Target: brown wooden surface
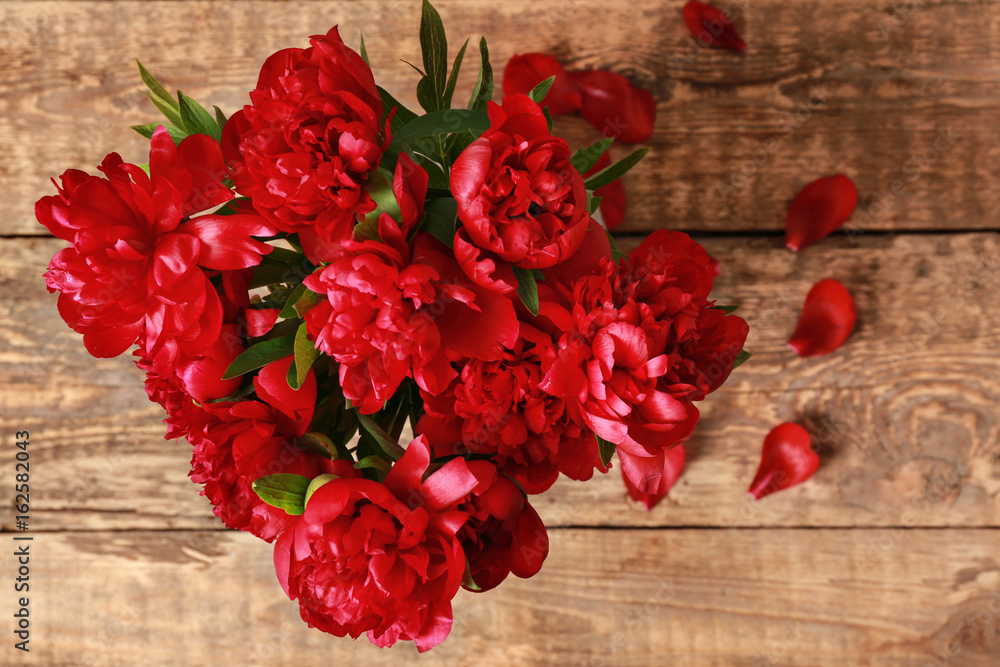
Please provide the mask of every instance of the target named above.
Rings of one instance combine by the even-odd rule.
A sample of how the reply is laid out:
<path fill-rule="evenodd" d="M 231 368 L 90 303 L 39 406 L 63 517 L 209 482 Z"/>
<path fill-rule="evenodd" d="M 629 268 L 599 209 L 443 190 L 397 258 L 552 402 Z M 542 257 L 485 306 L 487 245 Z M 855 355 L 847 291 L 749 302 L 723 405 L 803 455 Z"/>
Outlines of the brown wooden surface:
<path fill-rule="evenodd" d="M 187 476 L 188 445 L 163 440 L 160 409 L 148 401 L 129 358 L 94 361 L 59 318 L 40 273 L 59 246 L 32 218 L 33 200 L 52 191 L 48 179 L 71 167 L 91 170 L 112 149 L 143 163 L 144 142 L 127 127 L 157 118 L 140 93 L 132 59 L 139 56 L 166 84 L 230 111 L 242 104 L 264 57 L 337 23 L 350 44 L 363 29 L 377 79 L 410 103 L 414 76 L 398 59 L 417 60 L 418 2 L 395 2 L 4 2 L 0 4 L 0 275 L 0 434 L 11 461 L 15 430 L 32 432 L 32 654 L 22 657 L 5 628 L 0 664 L 266 664 L 785 665 L 1000 665 L 1000 178 L 1000 2 L 733 2 L 738 24 L 750 47 L 745 56 L 695 47 L 680 18 L 681 2 L 636 2 L 628 9 L 595 0 L 437 2 L 455 46 L 466 36 L 487 35 L 498 71 L 513 52 L 552 51 L 571 67 L 611 67 L 653 91 L 659 114 L 650 157 L 628 179 L 631 232 L 666 226 L 712 233 L 697 237 L 723 262 L 714 296 L 739 306 L 753 328 L 747 345 L 756 355 L 707 401 L 683 477 L 661 506 L 648 513 L 627 501 L 617 471 L 587 483 L 562 482 L 534 502 L 551 530 L 552 551 L 541 573 L 529 581 L 512 580 L 486 595 L 459 594 L 452 637 L 419 659 L 411 645 L 383 651 L 307 629 L 273 578 L 268 545 L 221 528 Z M 810 179 L 837 171 L 853 176 L 861 193 L 850 236 L 839 235 L 795 255 L 782 247 L 780 233 L 788 200 Z M 858 299 L 858 328 L 847 345 L 829 357 L 801 360 L 784 346 L 809 287 L 821 277 L 838 277 Z M 785 419 L 805 423 L 821 446 L 822 466 L 811 482 L 755 503 L 746 494 L 766 431 Z M 580 119 L 560 119 L 558 129 L 580 144 L 594 136 Z M 0 514 L 0 538 L 12 545 L 13 513 Z M 0 482 L 0 501 L 13 503 L 11 479 Z M 0 615 L 13 613 L 13 593 L 7 589 Z M 4 546 L 4 576 L 15 564 Z"/>

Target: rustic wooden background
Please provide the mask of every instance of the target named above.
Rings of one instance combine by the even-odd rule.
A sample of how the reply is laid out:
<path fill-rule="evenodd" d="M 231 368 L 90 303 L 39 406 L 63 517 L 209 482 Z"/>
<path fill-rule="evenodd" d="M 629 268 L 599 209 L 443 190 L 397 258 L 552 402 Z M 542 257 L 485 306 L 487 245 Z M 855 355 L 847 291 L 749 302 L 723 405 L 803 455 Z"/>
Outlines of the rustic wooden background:
<path fill-rule="evenodd" d="M 455 49 L 463 36 L 487 35 L 498 70 L 514 52 L 547 51 L 575 68 L 610 67 L 653 91 L 659 108 L 651 155 L 627 180 L 631 210 L 626 235 L 667 227 L 692 231 L 723 264 L 716 295 L 724 303 L 736 303 L 753 326 L 748 345 L 757 355 L 707 402 L 683 477 L 660 507 L 648 513 L 627 501 L 617 471 L 588 484 L 560 483 L 536 502 L 551 531 L 552 551 L 542 572 L 530 581 L 511 580 L 489 595 L 459 594 L 453 633 L 443 645 L 420 657 L 410 644 L 386 650 L 308 630 L 273 578 L 270 547 L 247 535 L 222 530 L 187 475 L 188 446 L 163 440 L 158 407 L 148 402 L 129 358 L 94 361 L 60 319 L 40 275 L 59 245 L 33 220 L 32 202 L 53 191 L 48 179 L 71 167 L 92 170 L 108 151 L 144 163 L 144 142 L 127 127 L 158 117 L 140 93 L 136 56 L 168 85 L 231 112 L 243 104 L 265 56 L 339 23 L 349 44 L 363 31 L 378 80 L 409 103 L 416 78 L 398 59 L 418 60 L 417 1 L 332 2 L 5 1 L 0 4 L 0 408 L 4 585 L 1 664 L 292 664 L 754 665 L 998 665 L 1000 660 L 1000 155 L 1000 1 L 738 0 L 726 2 L 750 48 L 745 55 L 698 48 L 683 25 L 680 0 L 611 3 L 606 0 L 438 0 Z M 782 248 L 783 213 L 796 191 L 811 179 L 840 171 L 851 175 L 862 193 L 849 230 L 796 255 Z M 826 358 L 802 360 L 784 346 L 809 286 L 827 275 L 842 280 L 858 299 L 858 328 L 847 345 Z M 14 432 L 31 430 L 32 498 L 31 655 L 11 648 Z M 766 431 L 785 419 L 805 423 L 821 445 L 822 467 L 809 483 L 755 503 L 746 494 Z M 593 132 L 578 119 L 559 119 L 557 129 L 582 144 Z"/>

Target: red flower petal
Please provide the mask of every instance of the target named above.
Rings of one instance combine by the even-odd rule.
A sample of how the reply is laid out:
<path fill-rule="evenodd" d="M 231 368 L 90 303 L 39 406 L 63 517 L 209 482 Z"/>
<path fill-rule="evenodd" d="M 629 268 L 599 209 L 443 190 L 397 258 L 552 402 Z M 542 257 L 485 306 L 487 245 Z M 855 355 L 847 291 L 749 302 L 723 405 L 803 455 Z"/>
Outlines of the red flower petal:
<path fill-rule="evenodd" d="M 618 451 L 625 486 L 632 499 L 643 503 L 648 511 L 661 501 L 676 482 L 682 472 L 686 454 L 682 444 L 655 457 L 647 458 L 634 456 L 620 449 Z M 641 475 L 643 485 L 649 492 L 642 491 L 632 479 Z"/>
<path fill-rule="evenodd" d="M 625 143 L 636 143 L 646 141 L 652 134 L 656 116 L 656 104 L 648 91 L 633 86 L 629 80 L 616 73 L 604 70 L 570 71 L 568 77 L 583 91 L 581 115 L 606 137 L 613 137 Z"/>
<path fill-rule="evenodd" d="M 818 179 L 805 186 L 796 196 L 789 208 L 786 218 L 786 246 L 793 251 L 798 251 L 825 237 L 843 225 L 853 212 L 857 201 L 857 189 L 852 180 L 843 174 Z"/>
<path fill-rule="evenodd" d="M 715 6 L 695 0 L 691 0 L 683 7 L 683 17 L 690 32 L 702 46 L 710 46 L 732 50 L 742 53 L 746 51 L 746 46 L 727 14 Z"/>
<path fill-rule="evenodd" d="M 856 320 L 856 303 L 848 290 L 837 280 L 828 278 L 820 281 L 813 286 L 807 295 L 799 323 L 787 344 L 801 356 L 818 356 L 831 353 L 842 345 L 853 331 Z"/>
<path fill-rule="evenodd" d="M 551 88 L 540 104 L 548 107 L 552 115 L 574 113 L 580 109 L 582 102 L 581 92 L 570 79 L 561 64 L 550 55 L 540 53 L 516 54 L 508 62 L 503 74 L 503 87 L 504 95 L 527 94 L 537 85 L 550 77 L 555 77 Z"/>
<path fill-rule="evenodd" d="M 599 210 L 606 228 L 612 230 L 619 226 L 624 220 L 626 207 L 626 194 L 622 180 L 618 179 L 594 191 L 594 196 L 602 198 L 599 206 Z M 595 174 L 611 165 L 610 153 L 606 151 L 585 175 L 585 178 Z"/>
<path fill-rule="evenodd" d="M 756 499 L 801 483 L 811 477 L 819 465 L 819 457 L 811 447 L 811 439 L 809 433 L 801 426 L 795 423 L 786 422 L 777 426 L 769 432 L 764 441 L 761 461 L 756 475 L 749 489 L 749 493 Z"/>

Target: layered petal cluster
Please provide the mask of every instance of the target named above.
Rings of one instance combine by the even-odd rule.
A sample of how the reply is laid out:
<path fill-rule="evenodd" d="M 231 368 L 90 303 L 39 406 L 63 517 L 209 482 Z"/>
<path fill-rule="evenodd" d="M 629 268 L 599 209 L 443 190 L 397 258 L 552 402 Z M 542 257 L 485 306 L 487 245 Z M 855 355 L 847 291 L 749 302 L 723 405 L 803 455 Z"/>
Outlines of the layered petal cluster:
<path fill-rule="evenodd" d="M 423 395 L 425 414 L 417 424 L 417 431 L 425 435 L 433 446 L 436 455 L 489 454 L 499 469 L 518 480 L 528 493 L 541 493 L 553 484 L 561 469 L 569 476 L 578 479 L 591 477 L 594 467 L 601 467 L 596 440 L 579 415 L 562 399 L 542 390 L 541 381 L 556 360 L 557 349 L 550 335 L 522 322 L 517 343 L 497 360 L 470 360 L 464 365 L 458 378 L 439 396 Z"/>
<path fill-rule="evenodd" d="M 540 107 L 525 94 L 505 96 L 502 107 L 489 102 L 490 128 L 464 150 L 452 166 L 450 175 L 452 192 L 458 204 L 458 216 L 462 224 L 455 241 L 456 247 L 471 244 L 490 257 L 495 257 L 523 268 L 542 268 L 549 267 L 571 256 L 579 247 L 590 220 L 583 178 L 570 162 L 570 150 L 566 141 L 550 134 L 546 119 Z"/>
<path fill-rule="evenodd" d="M 322 261 L 341 239 L 349 237 L 358 215 L 371 211 L 375 207 L 364 186 L 369 174 L 378 167 L 388 139 L 388 124 L 382 124 L 383 108 L 372 72 L 361 56 L 344 44 L 335 26 L 324 36 L 313 36 L 309 49 L 291 48 L 277 52 L 264 63 L 255 89 L 250 93 L 251 103 L 231 117 L 224 128 L 223 143 L 226 158 L 232 168 L 237 191 L 252 199 L 255 208 L 283 231 L 299 233 L 305 250 L 313 261 Z"/>
<path fill-rule="evenodd" d="M 578 401 L 585 423 L 601 438 L 616 445 L 623 471 L 638 492 L 650 494 L 656 493 L 665 467 L 664 453 L 688 439 L 700 416 L 694 403 L 722 384 L 731 371 L 749 330 L 744 320 L 714 308 L 707 298 L 714 276 L 714 265 L 705 251 L 682 233 L 661 230 L 652 235 L 618 265 L 602 259 L 601 270 L 558 287 L 559 295 L 540 310 L 540 317 L 549 321 L 556 330 L 566 331 L 559 339 L 560 355 L 542 381 L 541 387 L 552 395 Z"/>
<path fill-rule="evenodd" d="M 222 184 L 226 172 L 219 146 L 205 135 L 192 135 L 176 146 L 163 126 L 152 135 L 149 174 L 112 153 L 101 164 L 104 179 L 71 169 L 63 175 L 57 196 L 44 197 L 36 203 L 36 217 L 50 232 L 72 244 L 55 255 L 45 275 L 50 293 L 59 290 L 58 311 L 71 328 L 82 334 L 88 351 L 96 357 L 116 357 L 143 336 L 148 355 L 168 374 L 179 353 L 194 354 L 204 351 L 218 338 L 223 319 L 222 303 L 205 270 L 230 271 L 255 266 L 271 248 L 252 237 L 271 234 L 274 230 L 255 214 L 190 216 L 230 200 L 234 194 Z"/>

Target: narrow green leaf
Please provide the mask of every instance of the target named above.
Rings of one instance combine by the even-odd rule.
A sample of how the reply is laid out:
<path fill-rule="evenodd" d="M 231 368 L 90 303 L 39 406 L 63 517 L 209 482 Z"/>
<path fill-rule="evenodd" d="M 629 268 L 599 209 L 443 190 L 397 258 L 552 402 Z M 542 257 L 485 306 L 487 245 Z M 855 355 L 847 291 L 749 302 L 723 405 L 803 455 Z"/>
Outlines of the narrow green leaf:
<path fill-rule="evenodd" d="M 268 364 L 293 354 L 295 334 L 291 334 L 263 341 L 252 346 L 236 358 L 227 369 L 222 379 L 230 379 L 263 367 Z"/>
<path fill-rule="evenodd" d="M 423 0 L 419 33 L 425 76 L 418 85 L 418 99 L 426 111 L 430 112 L 444 109 L 443 102 L 447 81 L 447 57 L 448 45 L 444 27 L 440 15 L 428 0 Z M 423 83 L 423 95 L 420 89 Z"/>
<path fill-rule="evenodd" d="M 467 47 L 469 40 L 467 39 L 456 56 L 450 75 L 448 79 L 442 102 L 442 108 L 446 109 L 451 107 L 452 100 L 458 77 Z"/>
<path fill-rule="evenodd" d="M 741 350 L 736 359 L 733 368 L 737 368 L 751 358 L 754 355 L 745 350 Z"/>
<path fill-rule="evenodd" d="M 592 168 L 607 150 L 613 142 L 614 138 L 607 138 L 577 150 L 570 159 L 571 164 L 583 175 Z"/>
<path fill-rule="evenodd" d="M 381 87 L 378 87 L 383 106 L 383 119 L 388 117 L 389 113 L 395 110 L 391 124 L 391 128 L 394 135 L 400 130 L 419 116 L 410 110 L 397 100 L 387 91 Z"/>
<path fill-rule="evenodd" d="M 482 38 L 479 46 L 480 50 L 481 62 L 476 84 L 473 90 L 468 107 L 469 110 L 486 110 L 486 103 L 492 99 L 494 84 L 493 73 L 489 58 L 489 52 L 486 40 Z"/>
<path fill-rule="evenodd" d="M 362 414 L 359 410 L 357 413 L 360 426 L 365 431 L 372 436 L 384 453 L 388 455 L 393 461 L 397 460 L 405 453 L 405 449 L 392 439 L 387 432 L 368 415 Z"/>
<path fill-rule="evenodd" d="M 180 113 L 177 109 L 147 91 L 143 91 L 146 96 L 171 124 L 175 125 L 179 127 L 183 125 Z"/>
<path fill-rule="evenodd" d="M 393 136 L 391 147 L 400 150 L 408 144 L 416 140 L 424 138 L 468 131 L 474 132 L 478 136 L 490 127 L 489 118 L 485 111 L 454 109 L 447 109 L 426 114 L 418 117 L 409 123 Z"/>
<path fill-rule="evenodd" d="M 728 314 L 735 312 L 740 306 L 734 305 L 727 305 L 725 306 L 712 306 L 710 309 L 721 310 Z"/>
<path fill-rule="evenodd" d="M 387 473 L 392 468 L 392 463 L 376 455 L 366 456 L 352 466 L 356 469 L 375 468 Z"/>
<path fill-rule="evenodd" d="M 425 231 L 429 232 L 436 238 L 447 246 L 452 247 L 456 230 L 457 210 L 457 203 L 455 199 L 450 197 L 443 197 L 430 200 L 425 207 L 425 217 L 421 227 Z"/>
<path fill-rule="evenodd" d="M 137 58 L 136 62 L 138 66 L 141 78 L 143 82 L 147 87 L 152 95 L 158 98 L 175 110 L 179 110 L 179 104 L 173 97 L 143 65 Z"/>
<path fill-rule="evenodd" d="M 280 473 L 259 478 L 252 483 L 252 488 L 262 501 L 272 506 L 283 510 L 290 515 L 301 515 L 305 508 L 305 496 L 311 480 L 307 477 L 301 475 L 286 473 Z"/>
<path fill-rule="evenodd" d="M 529 97 L 540 105 L 550 90 L 554 82 L 555 76 L 552 76 L 547 79 L 537 84 L 528 94 Z"/>
<path fill-rule="evenodd" d="M 599 454 L 603 465 L 607 468 L 615 452 L 616 445 L 603 439 L 603 438 L 596 436 L 599 447 Z"/>
<path fill-rule="evenodd" d="M 514 266 L 514 272 L 518 282 L 517 292 L 522 302 L 532 315 L 538 315 L 539 309 L 539 300 L 536 280 L 533 272 L 529 269 Z"/>
<path fill-rule="evenodd" d="M 295 443 L 300 449 L 323 456 L 328 459 L 333 458 L 336 452 L 336 446 L 330 438 L 324 434 L 316 432 L 308 432 L 303 435 L 296 438 Z"/>
<path fill-rule="evenodd" d="M 220 128 L 224 128 L 227 122 L 227 118 L 220 108 L 218 106 L 214 106 L 215 115 L 216 121 Z"/>
<path fill-rule="evenodd" d="M 585 185 L 588 190 L 595 190 L 608 184 L 616 180 L 625 174 L 632 168 L 649 152 L 650 148 L 642 148 L 594 175 L 590 177 L 585 181 Z"/>
<path fill-rule="evenodd" d="M 155 131 L 159 126 L 163 125 L 173 139 L 175 144 L 180 143 L 187 135 L 187 133 L 173 125 L 160 122 L 154 122 L 145 125 L 131 126 L 132 129 L 147 139 L 151 139 Z"/>
<path fill-rule="evenodd" d="M 360 36 L 360 54 L 366 64 L 370 66 L 370 62 L 365 43 L 363 33 L 363 31 Z"/>
<path fill-rule="evenodd" d="M 598 209 L 603 197 L 599 196 L 595 196 L 591 193 L 588 193 L 588 212 L 593 216 Z"/>
<path fill-rule="evenodd" d="M 288 297 L 282 309 L 279 314 L 279 318 L 286 319 L 294 319 L 302 316 L 300 310 L 306 310 L 318 302 L 318 295 L 307 288 L 304 283 L 300 283 L 291 293 Z"/>
<path fill-rule="evenodd" d="M 265 259 L 291 267 L 302 266 L 305 261 L 305 257 L 303 253 L 289 249 L 280 247 L 272 247 L 272 249 L 265 257 Z"/>
<path fill-rule="evenodd" d="M 182 92 L 178 91 L 181 118 L 183 127 L 190 134 L 202 134 L 210 136 L 216 141 L 221 140 L 221 128 L 214 118 L 205 108 Z"/>
<path fill-rule="evenodd" d="M 308 339 L 306 322 L 303 322 L 299 327 L 296 334 L 293 347 L 294 359 L 294 365 L 296 369 L 297 377 L 297 385 L 292 389 L 297 389 L 305 380 L 312 365 L 320 355 L 320 351 L 315 348 L 312 342 Z"/>

